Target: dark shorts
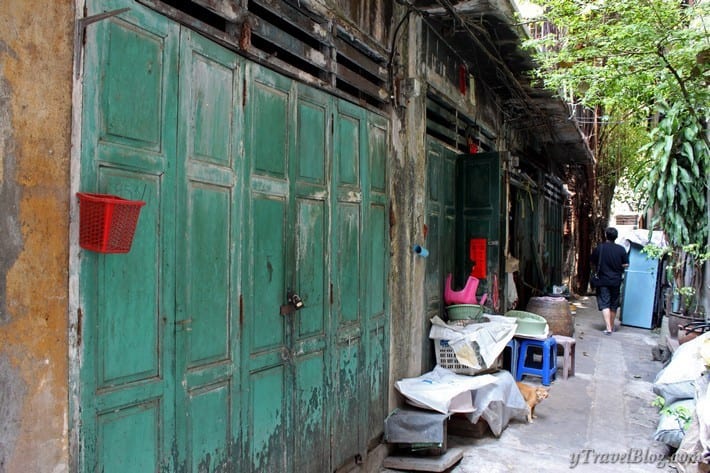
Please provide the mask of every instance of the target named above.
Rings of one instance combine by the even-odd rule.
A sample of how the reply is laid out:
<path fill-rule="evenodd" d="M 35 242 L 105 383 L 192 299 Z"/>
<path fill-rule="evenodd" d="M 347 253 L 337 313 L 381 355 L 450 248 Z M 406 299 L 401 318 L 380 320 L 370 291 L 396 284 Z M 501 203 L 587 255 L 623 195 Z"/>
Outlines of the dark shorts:
<path fill-rule="evenodd" d="M 615 311 L 619 308 L 620 292 L 620 286 L 600 286 L 596 288 L 598 308 L 600 310 L 606 309 L 608 308 Z"/>

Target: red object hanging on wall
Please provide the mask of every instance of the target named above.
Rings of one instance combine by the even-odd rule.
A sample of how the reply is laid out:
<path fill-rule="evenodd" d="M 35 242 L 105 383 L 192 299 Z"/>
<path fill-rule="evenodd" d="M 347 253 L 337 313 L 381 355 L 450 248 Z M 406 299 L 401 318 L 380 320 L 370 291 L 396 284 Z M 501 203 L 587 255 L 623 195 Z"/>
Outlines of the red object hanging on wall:
<path fill-rule="evenodd" d="M 145 201 L 132 201 L 114 195 L 82 193 L 76 193 L 79 198 L 80 221 L 79 225 L 80 241 L 80 246 L 85 249 L 101 253 L 126 253 L 130 251 L 141 208 L 145 205 Z"/>
<path fill-rule="evenodd" d="M 466 65 L 461 64 L 459 67 L 459 90 L 461 94 L 465 95 L 467 91 L 467 70 L 465 66 Z"/>
<path fill-rule="evenodd" d="M 471 238 L 469 246 L 469 257 L 473 264 L 473 267 L 471 272 L 471 276 L 481 279 L 485 279 L 487 275 L 487 238 Z"/>

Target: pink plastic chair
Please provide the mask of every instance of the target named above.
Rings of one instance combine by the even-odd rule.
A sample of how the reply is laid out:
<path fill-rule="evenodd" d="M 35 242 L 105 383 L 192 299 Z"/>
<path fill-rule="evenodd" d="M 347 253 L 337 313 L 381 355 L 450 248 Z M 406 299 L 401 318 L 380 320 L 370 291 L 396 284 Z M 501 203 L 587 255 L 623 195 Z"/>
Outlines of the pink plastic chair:
<path fill-rule="evenodd" d="M 451 287 L 452 275 L 450 272 L 446 278 L 444 294 L 444 300 L 446 305 L 465 304 L 478 304 L 476 296 L 476 292 L 478 288 L 480 280 L 470 275 L 465 286 L 461 291 L 454 291 Z M 481 299 L 480 304 L 484 304 L 488 294 L 484 294 Z"/>

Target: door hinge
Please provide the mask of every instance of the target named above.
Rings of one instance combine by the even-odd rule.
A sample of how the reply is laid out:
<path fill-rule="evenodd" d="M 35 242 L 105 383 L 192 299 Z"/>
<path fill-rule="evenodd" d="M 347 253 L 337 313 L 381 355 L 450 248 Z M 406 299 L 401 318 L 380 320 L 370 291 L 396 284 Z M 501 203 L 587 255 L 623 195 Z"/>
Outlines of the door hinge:
<path fill-rule="evenodd" d="M 246 78 L 243 79 L 242 96 L 242 107 L 244 108 L 246 107 L 247 95 L 247 82 Z"/>
<path fill-rule="evenodd" d="M 243 327 L 243 321 L 244 323 L 243 316 L 244 312 L 243 305 L 243 295 L 240 294 L 239 299 L 239 321 L 240 327 Z"/>
<path fill-rule="evenodd" d="M 82 334 L 83 312 L 81 308 L 78 308 L 77 311 L 76 337 L 77 342 L 77 346 L 80 347 L 82 342 Z"/>

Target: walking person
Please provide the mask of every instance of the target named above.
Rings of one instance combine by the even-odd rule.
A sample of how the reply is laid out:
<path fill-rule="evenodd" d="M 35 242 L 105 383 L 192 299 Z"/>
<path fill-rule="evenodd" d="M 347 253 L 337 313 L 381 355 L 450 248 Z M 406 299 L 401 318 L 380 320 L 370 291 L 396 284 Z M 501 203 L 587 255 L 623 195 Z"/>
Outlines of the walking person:
<path fill-rule="evenodd" d="M 596 269 L 597 277 L 595 283 L 598 308 L 602 313 L 606 327 L 604 334 L 609 335 L 613 332 L 616 315 L 620 301 L 620 288 L 623 278 L 624 271 L 629 265 L 629 258 L 625 248 L 615 242 L 618 236 L 618 232 L 614 227 L 610 227 L 605 230 L 606 241 L 598 245 L 593 251 L 590 257 L 590 262 Z"/>

